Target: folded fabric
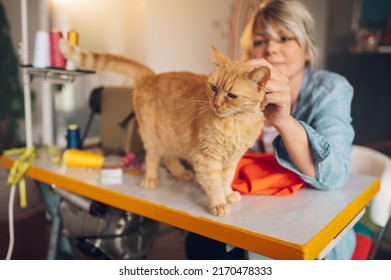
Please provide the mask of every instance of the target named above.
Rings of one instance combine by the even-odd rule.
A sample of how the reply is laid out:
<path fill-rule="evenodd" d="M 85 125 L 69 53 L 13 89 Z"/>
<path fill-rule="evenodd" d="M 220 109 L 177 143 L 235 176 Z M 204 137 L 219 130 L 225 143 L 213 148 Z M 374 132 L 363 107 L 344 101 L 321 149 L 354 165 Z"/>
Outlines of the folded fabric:
<path fill-rule="evenodd" d="M 273 154 L 257 153 L 248 152 L 242 157 L 237 166 L 232 186 L 233 189 L 243 194 L 256 195 L 287 195 L 292 194 L 304 186 L 305 182 L 296 174 L 278 164 L 277 160 Z"/>

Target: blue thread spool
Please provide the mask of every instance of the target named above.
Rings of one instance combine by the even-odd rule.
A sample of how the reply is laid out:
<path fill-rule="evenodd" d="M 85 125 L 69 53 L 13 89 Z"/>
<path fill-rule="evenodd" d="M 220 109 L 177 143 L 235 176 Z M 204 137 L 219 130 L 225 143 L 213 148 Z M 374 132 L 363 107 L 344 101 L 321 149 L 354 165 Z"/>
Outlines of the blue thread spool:
<path fill-rule="evenodd" d="M 70 124 L 69 126 L 68 124 L 67 137 L 67 149 L 80 149 L 82 148 L 81 145 L 80 133 L 79 128 L 77 124 Z"/>

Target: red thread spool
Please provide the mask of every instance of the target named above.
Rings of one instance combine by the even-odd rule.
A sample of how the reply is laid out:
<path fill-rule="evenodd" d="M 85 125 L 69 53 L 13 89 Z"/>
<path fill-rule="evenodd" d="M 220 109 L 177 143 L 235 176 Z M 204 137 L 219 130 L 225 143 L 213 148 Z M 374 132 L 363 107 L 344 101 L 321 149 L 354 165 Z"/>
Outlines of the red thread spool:
<path fill-rule="evenodd" d="M 50 33 L 50 66 L 54 68 L 65 68 L 66 64 L 66 60 L 62 54 L 59 47 L 59 42 L 62 37 L 63 39 L 62 33 L 58 30 L 52 30 Z"/>
<path fill-rule="evenodd" d="M 124 165 L 127 166 L 131 165 L 135 159 L 135 157 L 136 157 L 134 153 L 128 153 L 128 154 L 122 157 L 121 160 Z"/>

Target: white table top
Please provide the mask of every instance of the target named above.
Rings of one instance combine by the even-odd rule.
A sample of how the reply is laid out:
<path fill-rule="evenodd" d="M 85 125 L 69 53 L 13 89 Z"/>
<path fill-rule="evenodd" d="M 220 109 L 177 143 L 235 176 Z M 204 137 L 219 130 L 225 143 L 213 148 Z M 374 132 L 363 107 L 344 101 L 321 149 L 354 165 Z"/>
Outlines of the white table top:
<path fill-rule="evenodd" d="M 358 174 L 352 174 L 347 184 L 340 189 L 332 191 L 322 191 L 307 187 L 299 190 L 292 195 L 284 196 L 243 195 L 241 201 L 232 205 L 231 215 L 224 217 L 217 217 L 210 214 L 207 210 L 207 203 L 206 196 L 198 185 L 194 182 L 182 182 L 175 179 L 163 169 L 160 169 L 161 183 L 157 189 L 143 189 L 139 185 L 142 176 L 136 176 L 124 175 L 122 184 L 103 186 L 100 181 L 100 169 L 71 168 L 63 165 L 37 160 L 26 174 L 28 176 L 49 184 L 54 184 L 60 187 L 101 202 L 191 231 L 211 237 L 230 244 L 257 252 L 274 258 L 295 259 L 315 258 L 330 241 L 359 213 L 378 191 L 379 181 L 374 177 Z M 3 157 L 2 165 L 9 168 L 9 162 Z"/>

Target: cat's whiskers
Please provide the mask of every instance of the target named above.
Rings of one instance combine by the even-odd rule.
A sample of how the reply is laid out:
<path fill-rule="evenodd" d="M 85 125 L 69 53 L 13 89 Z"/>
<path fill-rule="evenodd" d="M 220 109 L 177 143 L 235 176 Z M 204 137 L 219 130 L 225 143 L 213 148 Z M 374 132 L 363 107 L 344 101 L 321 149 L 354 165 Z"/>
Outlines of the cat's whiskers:
<path fill-rule="evenodd" d="M 205 103 L 203 104 L 202 104 L 195 106 L 191 112 L 189 113 L 193 115 L 194 113 L 198 113 L 200 108 L 202 109 L 206 107 L 209 107 L 209 105 L 207 101 L 204 102 L 205 101 L 199 102 L 201 103 Z M 196 100 L 192 100 L 191 102 L 197 102 Z"/>
<path fill-rule="evenodd" d="M 255 113 L 257 112 L 253 105 L 248 105 L 250 106 L 243 106 L 239 108 L 240 109 L 234 112 L 231 113 L 236 116 L 242 115 L 246 115 L 251 116 Z"/>
<path fill-rule="evenodd" d="M 194 112 L 192 121 L 193 121 L 198 118 L 203 114 L 208 111 L 212 109 L 208 106 L 202 106 L 204 107 L 199 107 L 198 110 L 197 110 Z"/>
<path fill-rule="evenodd" d="M 200 100 L 192 99 L 194 100 L 189 100 L 189 104 L 190 102 L 194 103 L 198 103 L 192 111 L 191 113 L 193 113 L 197 111 L 197 110 L 201 108 L 201 109 L 206 106 L 209 107 L 209 101 L 205 100 Z"/>
<path fill-rule="evenodd" d="M 193 100 L 189 100 L 189 102 L 193 102 L 203 104 L 209 104 L 209 101 L 208 100 L 198 99 L 200 100 L 196 99 L 191 99 Z"/>
<path fill-rule="evenodd" d="M 194 118 L 190 121 L 192 122 L 198 118 L 203 114 L 209 110 L 211 110 L 211 108 L 209 106 L 208 104 L 208 106 L 200 107 L 196 109 L 193 113 L 197 113 L 192 117 Z"/>

